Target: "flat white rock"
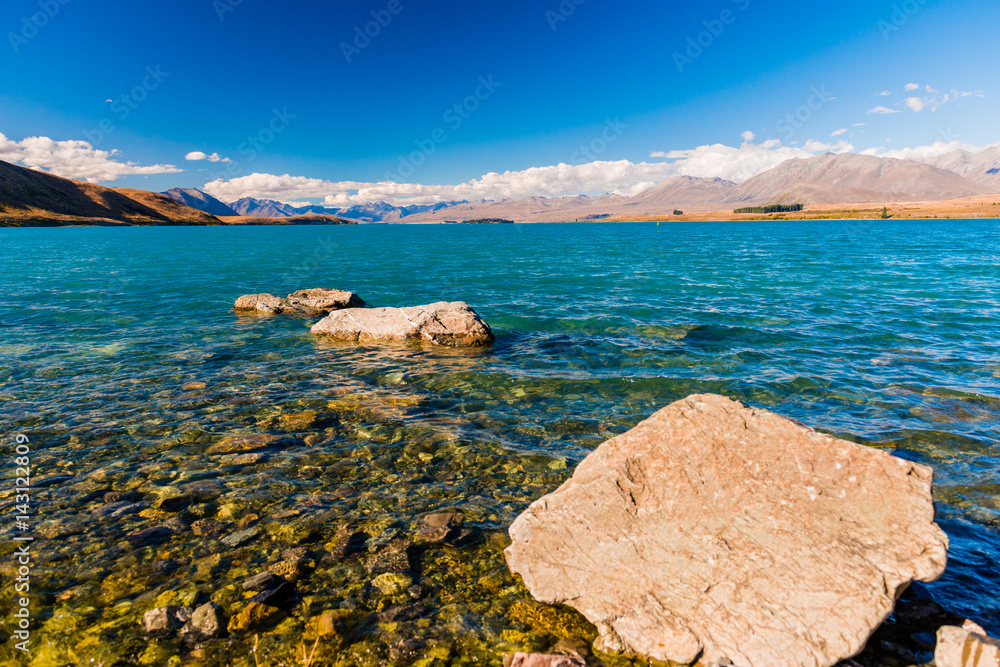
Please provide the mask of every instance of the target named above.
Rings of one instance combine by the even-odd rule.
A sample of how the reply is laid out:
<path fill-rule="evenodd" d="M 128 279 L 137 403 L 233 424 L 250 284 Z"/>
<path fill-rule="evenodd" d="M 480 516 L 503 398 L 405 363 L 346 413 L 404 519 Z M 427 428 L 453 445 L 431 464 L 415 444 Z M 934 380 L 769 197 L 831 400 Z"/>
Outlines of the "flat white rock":
<path fill-rule="evenodd" d="M 663 661 L 744 667 L 827 667 L 859 653 L 870 635 L 892 611 L 897 596 L 912 580 L 933 581 L 945 571 L 948 539 L 934 521 L 931 469 L 874 449 L 824 435 L 778 415 L 714 395 L 695 395 L 671 404 L 631 430 L 603 444 L 580 464 L 570 480 L 534 503 L 509 528 L 512 543 L 505 551 L 507 563 L 540 602 L 570 604 L 597 626 L 600 636 L 594 646 L 601 651 L 634 653 Z"/>

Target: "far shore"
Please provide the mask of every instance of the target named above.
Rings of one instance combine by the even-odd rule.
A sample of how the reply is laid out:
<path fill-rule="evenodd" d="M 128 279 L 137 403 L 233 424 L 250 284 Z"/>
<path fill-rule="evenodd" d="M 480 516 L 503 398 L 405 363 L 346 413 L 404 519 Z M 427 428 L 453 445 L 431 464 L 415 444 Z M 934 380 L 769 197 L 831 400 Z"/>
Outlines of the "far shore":
<path fill-rule="evenodd" d="M 832 221 L 871 220 L 964 219 L 1000 219 L 1000 195 L 984 195 L 951 200 L 935 201 L 835 204 L 809 204 L 802 211 L 765 214 L 735 214 L 732 209 L 719 209 L 700 211 L 686 211 L 678 215 L 673 214 L 630 216 L 591 216 L 574 220 L 545 215 L 531 218 L 505 216 L 518 223 L 542 223 L 661 222 L 766 221 L 790 221 L 827 220 Z M 316 215 L 285 218 L 238 217 L 222 217 L 219 224 L 129 224 L 117 220 L 35 216 L 20 219 L 10 215 L 0 216 L 0 227 L 65 227 L 96 226 L 119 227 L 144 226 L 259 226 L 403 224 L 408 225 L 452 225 L 471 224 L 462 220 L 445 222 L 439 219 L 418 219 L 386 223 L 373 223 Z"/>

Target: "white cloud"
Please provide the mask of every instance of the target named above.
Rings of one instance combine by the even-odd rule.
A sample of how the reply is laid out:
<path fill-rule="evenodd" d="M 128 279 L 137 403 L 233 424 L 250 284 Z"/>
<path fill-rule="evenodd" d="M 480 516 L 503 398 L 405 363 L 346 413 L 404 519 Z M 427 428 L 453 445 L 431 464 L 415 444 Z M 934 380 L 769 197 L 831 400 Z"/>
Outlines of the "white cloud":
<path fill-rule="evenodd" d="M 711 178 L 715 177 L 740 182 L 776 166 L 789 159 L 813 157 L 813 153 L 803 148 L 785 146 L 778 140 L 772 139 L 759 144 L 745 143 L 738 148 L 718 144 L 702 146 L 695 149 L 655 153 L 651 156 L 675 160 L 676 174 L 690 176 Z"/>
<path fill-rule="evenodd" d="M 753 132 L 748 130 L 742 133 L 741 136 L 745 142 L 750 142 L 754 140 L 755 136 Z"/>
<path fill-rule="evenodd" d="M 804 146 L 804 150 L 813 153 L 823 153 L 827 152 L 844 153 L 851 152 L 855 149 L 854 145 L 842 140 L 835 144 L 825 143 L 813 140 L 808 140 Z"/>
<path fill-rule="evenodd" d="M 974 153 L 981 151 L 986 147 L 979 147 L 957 140 L 947 142 L 939 141 L 929 145 L 893 150 L 887 150 L 883 147 L 872 148 L 862 151 L 862 154 L 924 162 L 951 152 L 962 150 Z"/>
<path fill-rule="evenodd" d="M 230 158 L 221 158 L 217 152 L 207 156 L 204 152 L 198 151 L 194 151 L 185 155 L 185 159 L 191 161 L 199 161 L 206 160 L 215 163 L 220 161 L 226 163 L 231 162 Z"/>
<path fill-rule="evenodd" d="M 878 93 L 878 96 L 890 96 L 892 95 L 892 91 L 886 90 L 881 91 L 883 92 Z"/>
<path fill-rule="evenodd" d="M 876 114 L 880 115 L 889 114 L 901 113 L 901 111 L 888 108 L 880 105 L 872 109 L 868 110 L 868 114 Z"/>
<path fill-rule="evenodd" d="M 908 92 L 911 91 L 916 90 L 920 88 L 920 85 L 916 83 L 908 83 L 904 88 L 904 90 Z"/>
<path fill-rule="evenodd" d="M 134 162 L 122 162 L 113 158 L 121 154 L 117 150 L 105 151 L 94 148 L 90 143 L 80 140 L 57 141 L 47 137 L 28 137 L 19 142 L 10 140 L 0 132 L 0 160 L 21 164 L 28 167 L 67 178 L 85 180 L 94 183 L 113 181 L 125 176 L 170 173 L 179 173 L 184 170 L 172 165 L 162 164 L 142 166 Z"/>
<path fill-rule="evenodd" d="M 416 183 L 333 181 L 299 176 L 257 173 L 229 180 L 218 179 L 204 185 L 203 190 L 224 201 L 234 201 L 245 196 L 283 201 L 321 199 L 327 206 L 346 206 L 383 200 L 395 204 L 423 204 L 457 200 L 484 200 L 518 199 L 534 196 L 556 197 L 576 194 L 612 192 L 625 196 L 636 194 L 672 176 L 719 177 L 731 180 L 742 181 L 792 158 L 810 158 L 814 154 L 801 148 L 784 147 L 779 140 L 770 140 L 759 144 L 745 143 L 738 148 L 717 144 L 688 150 L 653 153 L 651 157 L 667 158 L 667 162 L 602 161 L 579 165 L 562 164 L 501 173 L 490 173 L 464 183 L 452 185 L 425 185 Z M 820 145 L 822 150 L 843 148 L 843 143 L 836 146 Z"/>
<path fill-rule="evenodd" d="M 245 197 L 251 197 L 281 200 L 322 199 L 327 206 L 345 206 L 376 201 L 384 201 L 396 204 L 423 204 L 457 200 L 504 199 L 518 199 L 533 196 L 552 196 L 596 192 L 613 192 L 627 196 L 644 190 L 674 174 L 675 166 L 665 163 L 637 163 L 621 160 L 574 165 L 562 164 L 501 173 L 490 173 L 464 183 L 452 185 L 424 185 L 415 183 L 331 181 L 300 176 L 263 174 L 257 173 L 227 181 L 219 179 L 206 184 L 202 189 L 226 202 Z"/>
<path fill-rule="evenodd" d="M 860 127 L 867 126 L 867 123 L 856 123 L 851 126 L 853 127 Z"/>
<path fill-rule="evenodd" d="M 829 135 L 832 137 L 836 137 L 844 134 L 848 132 L 848 131 L 846 128 L 844 128 L 836 130 Z"/>
<path fill-rule="evenodd" d="M 384 200 L 393 204 L 424 204 L 444 201 L 521 199 L 534 196 L 555 197 L 586 193 L 612 192 L 625 196 L 636 194 L 670 177 L 680 175 L 708 178 L 716 177 L 741 182 L 791 159 L 812 157 L 823 152 L 849 153 L 856 149 L 844 139 L 832 144 L 809 139 L 802 148 L 782 145 L 781 140 L 771 139 L 758 144 L 747 142 L 738 147 L 717 144 L 700 146 L 694 149 L 652 152 L 651 158 L 665 158 L 665 162 L 602 161 L 579 165 L 562 164 L 501 173 L 490 173 L 463 183 L 452 185 L 424 185 L 415 183 L 332 181 L 301 176 L 256 173 L 227 181 L 220 179 L 206 184 L 202 189 L 224 201 L 231 202 L 243 197 L 275 200 L 305 205 L 305 200 L 322 200 L 325 205 L 342 207 Z M 962 142 L 941 142 L 932 145 L 889 151 L 884 146 L 865 150 L 863 154 L 922 160 L 961 148 L 978 150 Z"/>
<path fill-rule="evenodd" d="M 936 94 L 940 92 L 929 85 L 928 84 L 925 88 L 928 93 Z"/>
<path fill-rule="evenodd" d="M 652 158 L 666 158 L 664 162 L 599 161 L 580 165 L 561 164 L 500 173 L 490 173 L 463 183 L 451 185 L 425 185 L 416 183 L 332 181 L 301 176 L 264 174 L 258 173 L 229 180 L 218 179 L 204 185 L 203 190 L 224 201 L 233 201 L 245 197 L 285 201 L 319 199 L 329 206 L 346 206 L 383 200 L 395 204 L 423 204 L 457 200 L 489 200 L 518 199 L 534 196 L 554 197 L 578 194 L 611 192 L 625 196 L 636 194 L 670 177 L 680 175 L 743 181 L 793 158 L 810 158 L 816 152 L 853 150 L 844 140 L 835 145 L 812 141 L 804 148 L 783 146 L 780 140 L 773 139 L 757 144 L 747 141 L 737 148 L 720 144 L 701 146 L 693 149 L 651 153 Z"/>
<path fill-rule="evenodd" d="M 910 97 L 905 100 L 906 105 L 911 109 L 916 112 L 922 111 L 925 106 L 925 102 L 921 99 L 916 97 Z"/>

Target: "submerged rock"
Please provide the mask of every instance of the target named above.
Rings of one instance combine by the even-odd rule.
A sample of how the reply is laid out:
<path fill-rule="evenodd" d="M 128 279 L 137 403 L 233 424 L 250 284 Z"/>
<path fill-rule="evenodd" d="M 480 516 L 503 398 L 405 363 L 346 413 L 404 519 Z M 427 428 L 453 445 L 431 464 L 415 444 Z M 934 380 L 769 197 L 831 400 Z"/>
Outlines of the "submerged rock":
<path fill-rule="evenodd" d="M 268 571 L 247 578 L 242 584 L 242 588 L 247 591 L 261 592 L 274 589 L 284 582 L 281 578 Z"/>
<path fill-rule="evenodd" d="M 979 625 L 967 620 L 963 627 L 951 626 L 942 626 L 937 633 L 937 644 L 935 650 L 935 663 L 937 667 L 997 667 L 1000 663 L 1000 642 L 987 636 L 986 632 Z"/>
<path fill-rule="evenodd" d="M 213 602 L 208 602 L 195 609 L 188 623 L 184 627 L 181 634 L 202 639 L 220 637 L 224 635 L 227 627 L 227 621 L 221 607 Z"/>
<path fill-rule="evenodd" d="M 465 302 L 439 302 L 428 305 L 404 308 L 349 309 L 333 312 L 311 328 L 312 333 L 330 335 L 341 339 L 353 341 L 421 340 L 426 340 L 438 345 L 454 347 L 478 347 L 492 345 L 494 336 L 488 324 Z"/>
<path fill-rule="evenodd" d="M 583 613 L 601 632 L 595 647 L 606 652 L 633 652 L 661 661 L 742 667 L 829 666 L 860 651 L 871 634 L 892 611 L 897 595 L 913 580 L 934 581 L 946 565 L 947 538 L 934 522 L 930 468 L 817 432 L 767 411 L 754 409 L 720 396 L 700 395 L 678 401 L 590 454 L 559 489 L 533 503 L 510 527 L 511 545 L 504 551 L 508 564 L 540 602 L 568 604 Z"/>
<path fill-rule="evenodd" d="M 254 311 L 267 314 L 325 315 L 336 310 L 348 308 L 362 308 L 366 304 L 356 293 L 332 289 L 314 288 L 296 291 L 283 299 L 267 293 L 259 294 L 245 295 L 238 298 L 234 307 L 237 312 Z"/>
<path fill-rule="evenodd" d="M 583 658 L 576 656 L 556 655 L 534 654 L 519 653 L 511 655 L 505 656 L 503 663 L 504 667 L 586 667 L 586 663 Z"/>
<path fill-rule="evenodd" d="M 441 543 L 454 535 L 464 524 L 464 514 L 460 512 L 440 512 L 423 516 L 419 523 L 419 537 L 425 541 L 433 543 Z"/>
<path fill-rule="evenodd" d="M 398 538 L 391 541 L 385 548 L 369 557 L 365 564 L 365 568 L 368 574 L 373 577 L 386 573 L 402 573 L 408 571 L 411 567 L 409 555 L 409 550 L 412 545 L 410 541 L 402 538 Z"/>
<path fill-rule="evenodd" d="M 286 611 L 277 607 L 265 604 L 258 601 L 251 601 L 245 609 L 231 620 L 228 628 L 229 632 L 238 632 L 270 625 L 276 623 L 287 615 Z"/>
<path fill-rule="evenodd" d="M 251 452 L 255 450 L 264 449 L 273 446 L 283 440 L 281 437 L 269 434 L 248 434 L 246 435 L 228 436 L 211 446 L 206 452 L 208 454 L 227 454 Z"/>
<path fill-rule="evenodd" d="M 149 610 L 143 616 L 143 625 L 146 633 L 155 636 L 169 636 L 181 629 L 191 618 L 193 613 L 191 607 L 184 607 L 173 605 L 168 605 Z"/>

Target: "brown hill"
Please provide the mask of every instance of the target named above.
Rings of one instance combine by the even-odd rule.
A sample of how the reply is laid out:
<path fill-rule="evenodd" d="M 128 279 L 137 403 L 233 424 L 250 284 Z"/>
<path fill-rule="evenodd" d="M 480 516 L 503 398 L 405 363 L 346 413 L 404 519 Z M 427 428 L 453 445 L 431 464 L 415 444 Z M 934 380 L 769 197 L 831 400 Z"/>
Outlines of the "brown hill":
<path fill-rule="evenodd" d="M 954 173 L 928 165 L 911 161 L 856 154 L 827 154 L 811 158 L 789 160 L 736 186 L 722 202 L 730 204 L 766 204 L 789 203 L 816 204 L 882 202 L 891 201 L 944 200 L 994 193 L 993 189 L 966 179 Z"/>
<path fill-rule="evenodd" d="M 689 210 L 711 210 L 718 207 L 719 202 L 723 201 L 737 185 L 733 182 L 719 178 L 699 178 L 688 176 L 676 176 L 621 202 L 617 209 L 620 214 L 670 214 L 674 209 Z"/>
<path fill-rule="evenodd" d="M 93 184 L 67 179 L 0 161 L 0 226 L 126 225 L 217 225 L 221 223 L 218 218 L 185 206 L 168 197 L 141 190 L 109 188 Z"/>

